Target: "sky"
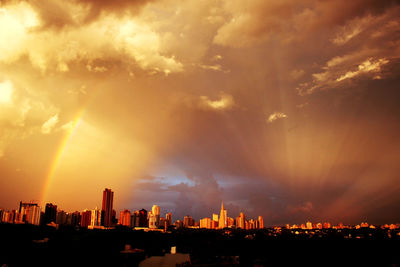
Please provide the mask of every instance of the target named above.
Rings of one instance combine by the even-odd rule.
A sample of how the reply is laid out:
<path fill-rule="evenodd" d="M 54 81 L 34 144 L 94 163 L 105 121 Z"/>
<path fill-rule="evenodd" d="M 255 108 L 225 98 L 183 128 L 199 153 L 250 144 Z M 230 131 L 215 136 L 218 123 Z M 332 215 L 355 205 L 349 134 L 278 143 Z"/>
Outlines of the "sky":
<path fill-rule="evenodd" d="M 219 212 L 222 201 L 233 219 L 242 211 L 251 219 L 262 214 L 265 225 L 302 223 L 306 220 L 353 224 L 365 221 L 378 224 L 400 222 L 400 1 L 346 0 L 310 1 L 306 0 L 208 0 L 164 0 L 134 1 L 80 0 L 0 1 L 0 209 L 16 209 L 20 201 L 53 202 L 60 209 L 71 211 L 100 207 L 103 188 L 114 190 L 114 206 L 116 210 L 150 209 L 153 204 L 160 205 L 162 214 L 172 211 L 174 221 L 190 214 L 197 220 Z"/>

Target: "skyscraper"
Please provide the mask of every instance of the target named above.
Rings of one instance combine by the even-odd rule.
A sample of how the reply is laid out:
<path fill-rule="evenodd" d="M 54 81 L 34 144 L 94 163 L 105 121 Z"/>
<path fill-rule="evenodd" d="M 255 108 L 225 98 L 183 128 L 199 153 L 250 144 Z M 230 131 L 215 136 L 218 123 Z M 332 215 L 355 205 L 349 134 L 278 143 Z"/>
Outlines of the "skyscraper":
<path fill-rule="evenodd" d="M 103 220 L 102 225 L 106 227 L 108 227 L 112 226 L 113 222 L 112 222 L 113 202 L 113 194 L 115 193 L 110 190 L 112 189 L 108 189 L 106 188 L 103 192 L 102 211 L 102 218 Z"/>
<path fill-rule="evenodd" d="M 131 225 L 131 214 L 129 210 L 125 210 L 120 212 L 119 224 L 121 224 L 121 225 L 130 227 Z"/>
<path fill-rule="evenodd" d="M 172 225 L 172 213 L 170 212 L 166 214 L 166 218 L 167 226 L 168 226 Z"/>
<path fill-rule="evenodd" d="M 219 228 L 222 229 L 226 227 L 227 227 L 227 212 L 228 211 L 224 210 L 223 201 L 221 204 L 221 208 L 219 220 Z"/>
<path fill-rule="evenodd" d="M 192 217 L 188 215 L 184 216 L 183 226 L 186 227 L 194 226 L 194 221 Z"/>
<path fill-rule="evenodd" d="M 66 224 L 67 220 L 67 213 L 64 211 L 63 210 L 59 210 L 57 213 L 56 218 L 56 223 L 60 225 L 62 225 Z"/>
<path fill-rule="evenodd" d="M 84 210 L 82 213 L 81 217 L 80 226 L 83 227 L 88 227 L 91 223 L 91 211 L 89 210 Z"/>
<path fill-rule="evenodd" d="M 142 209 L 139 212 L 139 227 L 146 227 L 148 226 L 147 211 L 148 210 Z"/>
<path fill-rule="evenodd" d="M 148 215 L 148 227 L 152 229 L 156 229 L 157 227 L 156 217 L 151 210 L 150 212 L 149 210 Z"/>
<path fill-rule="evenodd" d="M 265 228 L 264 227 L 263 217 L 261 216 L 258 217 L 259 224 L 259 228 L 261 229 Z"/>
<path fill-rule="evenodd" d="M 155 218 L 154 217 L 155 221 L 155 225 L 157 229 L 160 225 L 160 207 L 157 205 L 153 205 L 152 209 L 152 213 Z"/>
<path fill-rule="evenodd" d="M 22 222 L 28 223 L 30 224 L 39 225 L 40 221 L 41 210 L 40 205 L 39 207 L 37 203 L 23 203 L 21 200 L 19 211 L 20 217 L 19 221 Z"/>
<path fill-rule="evenodd" d="M 92 210 L 90 219 L 91 217 L 90 225 L 91 227 L 100 226 L 101 224 L 101 220 L 103 211 L 99 210 L 96 206 L 96 209 Z"/>
<path fill-rule="evenodd" d="M 47 203 L 45 207 L 45 211 L 43 220 L 43 224 L 46 225 L 50 223 L 51 222 L 56 222 L 57 209 L 57 205 L 53 205 L 52 203 Z"/>
<path fill-rule="evenodd" d="M 237 228 L 245 229 L 245 223 L 246 219 L 244 213 L 242 212 L 241 211 L 239 217 L 237 217 L 237 222 L 236 224 Z"/>

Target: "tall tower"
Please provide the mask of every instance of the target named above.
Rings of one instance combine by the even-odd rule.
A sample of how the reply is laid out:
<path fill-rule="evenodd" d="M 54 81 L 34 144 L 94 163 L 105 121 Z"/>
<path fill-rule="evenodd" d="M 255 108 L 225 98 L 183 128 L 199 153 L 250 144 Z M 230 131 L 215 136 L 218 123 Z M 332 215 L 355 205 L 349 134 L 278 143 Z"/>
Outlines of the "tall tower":
<path fill-rule="evenodd" d="M 218 228 L 222 229 L 226 227 L 227 227 L 227 212 L 225 209 L 224 211 L 223 200 L 221 204 L 221 209 L 220 213 L 219 222 Z"/>
<path fill-rule="evenodd" d="M 102 210 L 103 220 L 103 226 L 108 227 L 112 226 L 112 221 L 113 203 L 113 194 L 115 193 L 110 190 L 112 189 L 108 189 L 106 188 L 103 192 Z"/>
<path fill-rule="evenodd" d="M 170 212 L 166 214 L 167 227 L 168 226 L 172 225 L 172 213 Z"/>
<path fill-rule="evenodd" d="M 152 212 L 155 217 L 155 224 L 157 228 L 159 227 L 160 217 L 160 207 L 157 205 L 153 205 L 152 210 Z"/>
<path fill-rule="evenodd" d="M 43 220 L 43 224 L 46 225 L 50 223 L 51 222 L 56 222 L 57 209 L 57 205 L 53 205 L 52 203 L 47 203 L 45 207 L 45 211 Z"/>
<path fill-rule="evenodd" d="M 264 228 L 264 224 L 263 217 L 261 216 L 258 217 L 259 224 L 259 228 L 262 229 Z"/>

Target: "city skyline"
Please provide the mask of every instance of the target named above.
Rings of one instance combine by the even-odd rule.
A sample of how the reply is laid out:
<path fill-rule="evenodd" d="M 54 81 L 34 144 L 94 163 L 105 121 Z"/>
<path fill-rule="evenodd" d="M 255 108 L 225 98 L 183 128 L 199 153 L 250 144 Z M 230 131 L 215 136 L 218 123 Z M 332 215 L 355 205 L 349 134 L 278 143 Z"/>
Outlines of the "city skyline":
<path fill-rule="evenodd" d="M 43 210 L 49 202 L 61 209 L 73 211 L 98 208 L 95 214 L 107 209 L 106 222 L 110 219 L 110 208 L 103 207 L 100 192 L 109 187 L 117 193 L 109 203 L 116 211 L 145 209 L 153 214 L 155 226 L 161 221 L 154 204 L 182 219 L 186 214 L 199 219 L 220 213 L 221 202 L 234 218 L 242 213 L 255 219 L 262 215 L 265 226 L 311 221 L 356 224 L 362 221 L 378 224 L 400 221 L 400 138 L 400 34 L 400 3 L 394 0 L 380 1 L 353 0 L 301 1 L 228 0 L 206 1 L 191 0 L 119 1 L 56 0 L 52 1 L 0 1 L 0 76 L 0 208 L 8 210 L 33 199 Z M 46 215 L 53 217 L 50 205 Z"/>
<path fill-rule="evenodd" d="M 255 219 L 247 217 L 244 212 L 240 212 L 237 217 L 232 218 L 228 216 L 228 211 L 224 207 L 223 201 L 221 201 L 220 215 L 214 213 L 209 217 L 199 218 L 196 220 L 187 214 L 182 218 L 173 220 L 173 213 L 169 211 L 164 211 L 165 217 L 161 216 L 161 207 L 155 204 L 148 211 L 145 209 L 131 211 L 127 209 L 121 210 L 117 218 L 117 213 L 113 208 L 113 202 L 114 192 L 108 188 L 104 188 L 102 196 L 102 209 L 85 209 L 82 211 L 67 212 L 61 209 L 58 210 L 56 205 L 52 203 L 46 203 L 44 211 L 38 203 L 30 202 L 19 202 L 19 209 L 8 210 L 0 209 L 0 222 L 7 223 L 26 223 L 36 225 L 49 225 L 68 224 L 92 229 L 96 228 L 107 229 L 112 228 L 118 225 L 141 229 L 146 228 L 150 230 L 161 229 L 167 230 L 167 227 L 173 226 L 176 228 L 200 228 L 213 229 L 238 228 L 247 230 L 252 229 L 264 229 L 264 227 L 284 227 L 287 229 L 328 229 L 333 228 L 337 229 L 353 227 L 358 230 L 360 227 L 376 229 L 377 227 L 363 220 L 360 224 L 354 225 L 341 222 L 332 225 L 331 222 L 322 220 L 316 223 L 309 220 L 300 224 L 291 222 L 287 222 L 283 225 L 264 225 L 264 218 L 260 215 Z M 390 222 L 377 226 L 393 229 L 398 228 L 400 224 L 397 222 Z"/>

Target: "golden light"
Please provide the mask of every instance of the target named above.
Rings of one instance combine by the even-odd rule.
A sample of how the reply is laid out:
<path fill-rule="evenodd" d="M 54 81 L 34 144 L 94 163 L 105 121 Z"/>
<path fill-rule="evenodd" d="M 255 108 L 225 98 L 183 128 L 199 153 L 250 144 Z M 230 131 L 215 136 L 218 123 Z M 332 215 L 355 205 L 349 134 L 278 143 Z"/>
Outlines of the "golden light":
<path fill-rule="evenodd" d="M 12 101 L 13 87 L 12 83 L 9 81 L 5 81 L 0 83 L 0 104 L 3 103 L 9 103 Z"/>

